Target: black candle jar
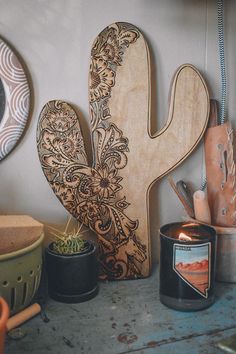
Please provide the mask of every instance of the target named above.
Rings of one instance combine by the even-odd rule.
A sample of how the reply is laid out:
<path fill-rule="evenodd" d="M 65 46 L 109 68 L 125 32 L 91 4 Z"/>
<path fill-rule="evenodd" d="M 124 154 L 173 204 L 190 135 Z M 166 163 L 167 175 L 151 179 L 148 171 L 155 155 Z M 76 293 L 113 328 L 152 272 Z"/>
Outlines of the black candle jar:
<path fill-rule="evenodd" d="M 214 303 L 215 262 L 216 252 L 216 231 L 211 227 L 194 223 L 189 223 L 177 222 L 162 226 L 160 230 L 160 301 L 167 306 L 178 310 L 187 311 L 191 311 L 200 310 L 208 307 Z"/>

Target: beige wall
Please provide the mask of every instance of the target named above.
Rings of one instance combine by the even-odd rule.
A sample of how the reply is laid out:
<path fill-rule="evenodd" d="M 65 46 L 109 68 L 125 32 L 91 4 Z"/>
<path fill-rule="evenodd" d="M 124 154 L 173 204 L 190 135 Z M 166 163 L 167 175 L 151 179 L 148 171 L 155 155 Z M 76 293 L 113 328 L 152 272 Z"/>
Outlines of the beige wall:
<path fill-rule="evenodd" d="M 116 21 L 126 21 L 134 24 L 144 33 L 151 49 L 152 59 L 153 99 L 153 128 L 161 128 L 165 121 L 169 83 L 174 72 L 178 66 L 186 62 L 194 64 L 202 72 L 208 83 L 211 97 L 220 98 L 220 75 L 218 61 L 217 26 L 217 1 L 209 0 L 64 0 L 0 0 L 0 34 L 16 48 L 23 58 L 30 74 L 33 88 L 34 104 L 30 121 L 23 138 L 13 152 L 0 163 L 0 212 L 10 214 L 28 214 L 45 223 L 64 223 L 68 214 L 54 195 L 43 174 L 38 159 L 35 136 L 38 117 L 43 106 L 48 100 L 57 98 L 68 101 L 77 107 L 82 115 L 82 125 L 88 138 L 89 126 L 87 84 L 90 50 L 93 40 L 104 27 Z M 151 224 L 154 248 L 154 258 L 156 254 L 157 231 L 160 224 L 180 219 L 183 214 L 182 208 L 165 178 L 153 188 L 151 199 Z M 235 118 L 236 106 L 236 43 L 235 39 L 236 29 L 236 0 L 226 0 L 226 53 L 229 88 L 228 118 L 233 122 Z M 173 176 L 176 180 L 182 179 L 191 183 L 194 189 L 200 187 L 202 170 L 202 147 L 200 146 L 185 162 L 174 171 Z"/>

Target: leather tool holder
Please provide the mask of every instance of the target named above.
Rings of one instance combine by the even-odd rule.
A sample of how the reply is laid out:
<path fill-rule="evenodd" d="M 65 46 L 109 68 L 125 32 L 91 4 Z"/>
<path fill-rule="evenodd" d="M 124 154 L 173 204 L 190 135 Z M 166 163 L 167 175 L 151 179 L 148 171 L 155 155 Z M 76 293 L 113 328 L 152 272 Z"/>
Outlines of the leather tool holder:
<path fill-rule="evenodd" d="M 235 165 L 233 157 L 233 130 L 229 122 L 220 125 L 208 128 L 205 135 L 205 156 L 206 166 L 207 186 L 208 198 L 212 219 L 212 225 L 226 226 L 231 227 L 236 225 L 236 207 L 235 170 Z"/>

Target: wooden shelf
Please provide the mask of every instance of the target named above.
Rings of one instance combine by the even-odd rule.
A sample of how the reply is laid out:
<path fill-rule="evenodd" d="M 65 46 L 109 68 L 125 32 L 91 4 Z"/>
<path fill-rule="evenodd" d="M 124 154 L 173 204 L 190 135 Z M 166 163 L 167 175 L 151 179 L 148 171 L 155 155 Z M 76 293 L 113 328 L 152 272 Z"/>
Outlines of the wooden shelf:
<path fill-rule="evenodd" d="M 213 306 L 205 310 L 197 312 L 180 312 L 169 309 L 160 303 L 158 289 L 158 270 L 155 266 L 152 276 L 146 279 L 140 280 L 101 283 L 99 295 L 88 302 L 77 304 L 64 304 L 48 299 L 46 303 L 46 314 L 50 321 L 45 323 L 40 315 L 24 324 L 21 328 L 26 334 L 21 340 L 15 340 L 8 338 L 6 344 L 6 354 L 24 354 L 28 353 L 35 354 L 59 353 L 64 354 L 114 354 L 137 353 L 141 354 L 180 353 L 210 353 L 215 354 L 223 352 L 216 347 L 217 342 L 236 333 L 236 284 L 216 283 L 216 301 Z"/>

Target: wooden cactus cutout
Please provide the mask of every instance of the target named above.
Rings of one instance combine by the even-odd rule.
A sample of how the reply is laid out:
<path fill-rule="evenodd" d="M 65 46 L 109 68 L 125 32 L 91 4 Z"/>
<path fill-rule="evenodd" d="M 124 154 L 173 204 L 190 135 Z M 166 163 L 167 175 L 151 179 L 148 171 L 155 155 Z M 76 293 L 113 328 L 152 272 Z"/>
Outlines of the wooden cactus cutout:
<path fill-rule="evenodd" d="M 153 137 L 149 133 L 150 109 L 150 68 L 148 47 L 143 36 L 135 26 L 127 23 L 115 23 L 104 29 L 95 40 L 92 48 L 89 81 L 89 95 L 93 148 L 93 167 L 88 166 L 81 130 L 75 113 L 69 105 L 61 101 L 52 101 L 46 104 L 41 113 L 38 126 L 38 151 L 43 170 L 56 195 L 69 212 L 97 233 L 99 244 L 99 257 L 101 265 L 101 279 L 131 279 L 145 277 L 150 274 L 151 266 L 150 234 L 149 229 L 149 191 L 152 184 L 173 169 L 186 158 L 197 145 L 205 130 L 209 112 L 209 100 L 207 88 L 199 72 L 191 65 L 183 65 L 176 72 L 172 83 L 168 119 L 165 127 Z"/>

